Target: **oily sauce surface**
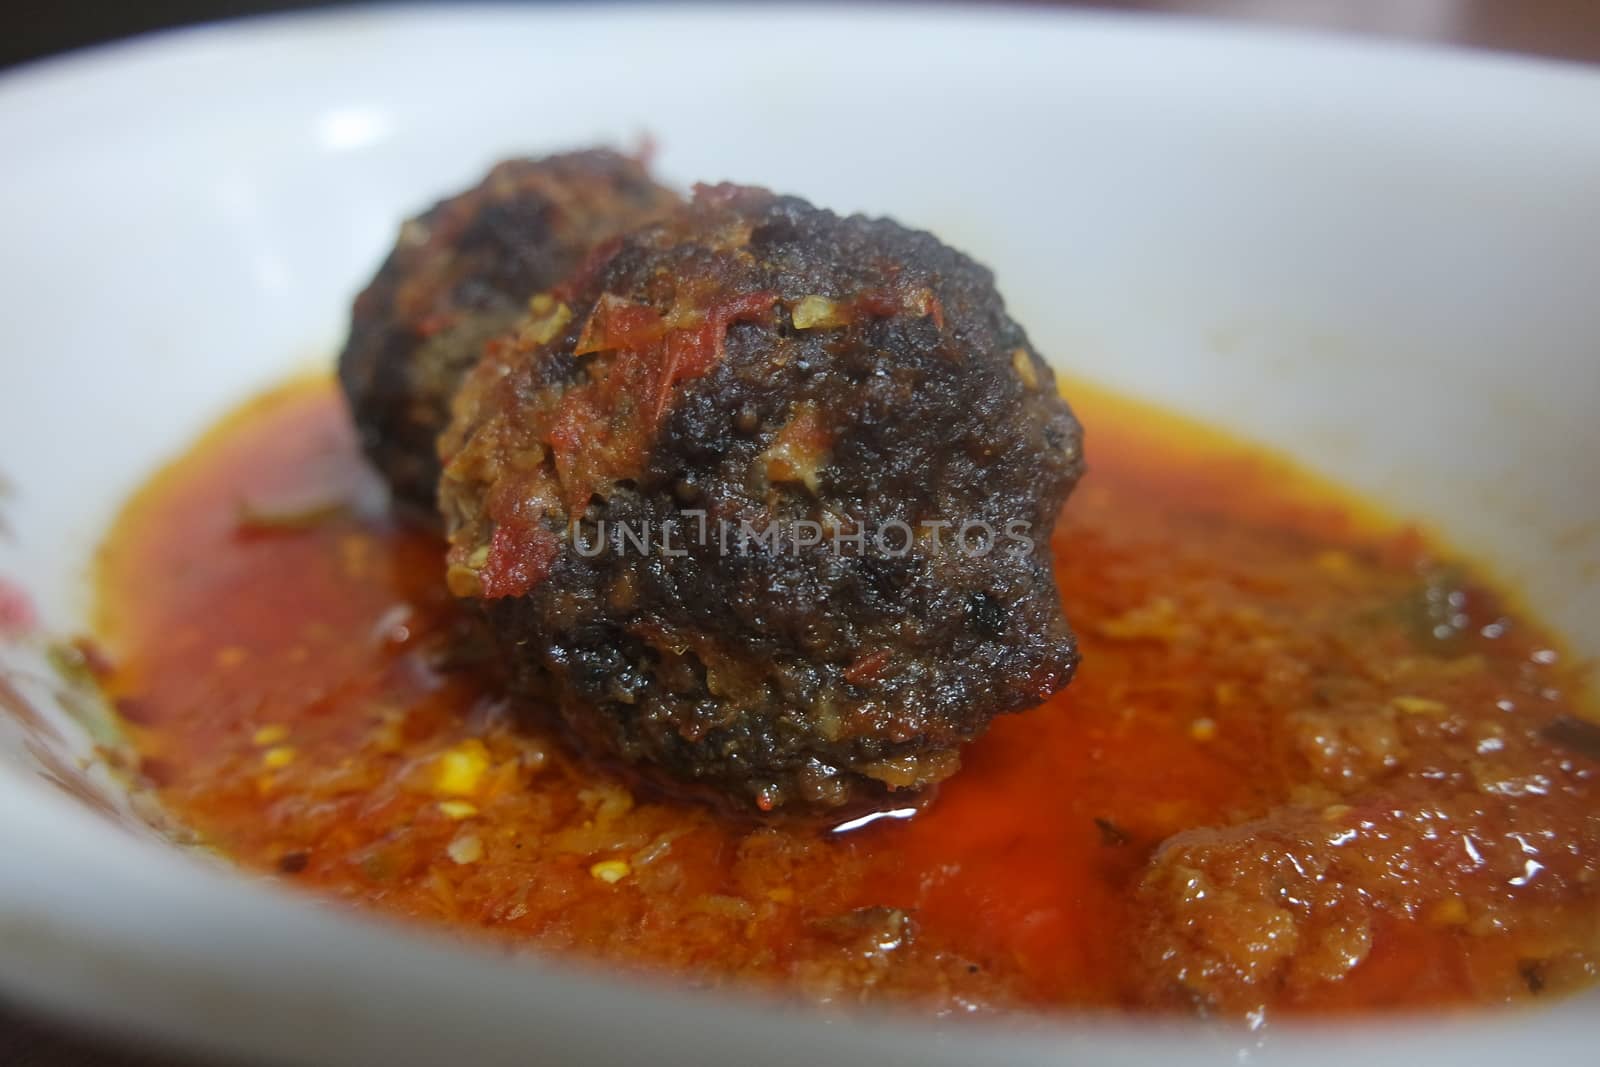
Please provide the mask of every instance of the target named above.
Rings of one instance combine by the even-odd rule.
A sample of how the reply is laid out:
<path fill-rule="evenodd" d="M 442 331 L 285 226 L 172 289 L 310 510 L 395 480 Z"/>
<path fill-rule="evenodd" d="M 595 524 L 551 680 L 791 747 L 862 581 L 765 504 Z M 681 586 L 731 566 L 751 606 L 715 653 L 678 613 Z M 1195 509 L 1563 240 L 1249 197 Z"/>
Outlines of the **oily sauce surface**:
<path fill-rule="evenodd" d="M 228 418 L 132 501 L 102 552 L 100 636 L 114 665 L 104 681 L 137 749 L 140 772 L 175 819 L 237 863 L 317 893 L 526 949 L 566 953 L 711 986 L 757 987 L 839 1006 L 894 1000 L 937 1014 L 1099 1007 L 1237 1014 L 1459 1005 L 1528 999 L 1592 979 L 1600 953 L 1600 732 L 1576 711 L 1569 666 L 1550 639 L 1459 566 L 1438 561 L 1417 531 L 1386 526 L 1271 456 L 1093 389 L 1072 390 L 1089 436 L 1091 472 L 1067 506 L 1055 543 L 1059 582 L 1084 655 L 1079 679 L 1042 708 L 1000 720 L 964 753 L 964 767 L 913 818 L 883 817 L 842 833 L 804 822 L 756 823 L 637 787 L 629 777 L 575 758 L 550 719 L 502 700 L 478 639 L 442 587 L 440 543 L 385 516 L 334 387 L 321 380 L 282 388 Z"/>

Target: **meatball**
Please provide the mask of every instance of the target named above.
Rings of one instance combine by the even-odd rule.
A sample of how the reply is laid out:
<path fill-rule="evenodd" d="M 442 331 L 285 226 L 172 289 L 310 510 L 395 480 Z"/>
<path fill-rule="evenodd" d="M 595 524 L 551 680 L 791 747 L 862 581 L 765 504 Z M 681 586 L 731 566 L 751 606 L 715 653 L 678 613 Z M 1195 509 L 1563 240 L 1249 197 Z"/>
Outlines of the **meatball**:
<path fill-rule="evenodd" d="M 481 183 L 404 224 L 395 248 L 353 306 L 350 334 L 339 361 L 339 376 L 367 453 L 389 483 L 397 500 L 433 517 L 439 473 L 435 440 L 449 418 L 449 404 L 467 370 L 477 361 L 485 341 L 515 324 L 531 295 L 552 286 L 580 265 L 595 246 L 656 218 L 678 203 L 676 195 L 652 182 L 641 162 L 611 151 L 593 150 L 536 159 L 509 160 L 494 167 Z"/>
<path fill-rule="evenodd" d="M 476 600 L 523 685 L 554 701 L 583 743 L 683 781 L 706 783 L 756 806 L 829 809 L 935 783 L 959 767 L 958 749 L 999 714 L 1032 707 L 1071 680 L 1078 654 L 1054 585 L 1048 546 L 1057 512 L 1082 471 L 1081 429 L 1057 391 L 1052 372 L 1005 310 L 989 271 L 930 236 L 885 220 L 845 217 L 754 188 L 701 187 L 689 207 L 631 236 L 588 274 L 536 299 L 517 333 L 492 343 L 464 386 L 441 446 L 440 504 L 450 541 L 447 577 L 453 594 Z"/>

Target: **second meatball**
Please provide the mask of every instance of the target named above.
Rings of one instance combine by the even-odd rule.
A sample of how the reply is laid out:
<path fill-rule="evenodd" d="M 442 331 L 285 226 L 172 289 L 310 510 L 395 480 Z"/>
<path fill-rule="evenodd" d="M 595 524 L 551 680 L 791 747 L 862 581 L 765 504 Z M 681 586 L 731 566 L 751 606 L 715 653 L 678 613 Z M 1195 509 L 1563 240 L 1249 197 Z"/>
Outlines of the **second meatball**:
<path fill-rule="evenodd" d="M 590 150 L 534 159 L 512 159 L 496 165 L 480 184 L 439 204 L 403 226 L 395 248 L 354 305 L 349 337 L 339 361 L 339 376 L 368 456 L 385 476 L 397 500 L 432 516 L 439 474 L 435 440 L 448 419 L 450 401 L 487 340 L 518 322 L 531 295 L 555 284 L 580 265 L 597 245 L 659 217 L 679 203 L 676 195 L 652 182 L 641 162 L 609 150 Z"/>

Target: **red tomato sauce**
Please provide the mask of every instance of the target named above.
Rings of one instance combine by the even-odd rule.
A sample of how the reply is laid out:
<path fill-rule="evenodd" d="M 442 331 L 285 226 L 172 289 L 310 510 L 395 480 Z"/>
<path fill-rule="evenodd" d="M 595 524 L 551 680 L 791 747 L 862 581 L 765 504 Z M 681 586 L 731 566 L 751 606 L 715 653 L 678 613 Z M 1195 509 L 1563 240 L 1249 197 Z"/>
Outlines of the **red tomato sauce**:
<path fill-rule="evenodd" d="M 241 408 L 138 494 L 105 543 L 99 572 L 100 635 L 115 665 L 104 683 L 126 725 L 142 776 L 177 822 L 236 863 L 308 891 L 525 950 L 573 955 L 713 987 L 752 987 L 833 1005 L 893 1002 L 938 1015 L 1101 1008 L 1234 1014 L 1442 1007 L 1525 1000 L 1592 979 L 1600 956 L 1600 750 L 1561 647 L 1467 568 L 1443 560 L 1417 529 L 1390 524 L 1266 452 L 1088 387 L 1069 390 L 1089 433 L 1090 474 L 1066 507 L 1054 546 L 1068 616 L 1082 639 L 1083 668 L 1071 687 L 1037 709 L 997 721 L 932 797 L 843 829 L 785 820 L 763 823 L 653 791 L 571 752 L 553 718 L 504 698 L 469 623 L 443 587 L 441 542 L 386 516 L 331 383 L 290 385 Z"/>

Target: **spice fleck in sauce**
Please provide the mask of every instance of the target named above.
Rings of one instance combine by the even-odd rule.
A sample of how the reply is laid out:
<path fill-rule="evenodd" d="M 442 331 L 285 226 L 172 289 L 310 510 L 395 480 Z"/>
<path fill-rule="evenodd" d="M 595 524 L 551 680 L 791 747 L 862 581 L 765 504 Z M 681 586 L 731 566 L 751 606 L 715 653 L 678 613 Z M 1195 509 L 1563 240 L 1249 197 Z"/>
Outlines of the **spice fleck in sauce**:
<path fill-rule="evenodd" d="M 1068 505 L 1054 545 L 1068 615 L 1081 637 L 1084 665 L 1074 685 L 1038 709 L 998 720 L 926 806 L 853 819 L 837 831 L 809 823 L 744 820 L 637 788 L 629 778 L 578 760 L 539 712 L 503 701 L 470 628 L 443 588 L 441 544 L 384 516 L 334 387 L 319 380 L 259 398 L 215 429 L 131 502 L 100 561 L 101 634 L 117 665 L 107 682 L 149 782 L 169 811 L 225 856 L 310 891 L 525 949 L 597 958 L 621 969 L 674 972 L 699 985 L 758 987 L 838 1005 L 897 1000 L 939 1014 L 1097 1007 L 1234 1014 L 1438 1007 L 1523 1000 L 1593 979 L 1600 954 L 1600 729 L 1575 711 L 1574 677 L 1549 637 L 1411 528 L 1388 526 L 1273 457 L 1135 404 L 1080 388 L 1071 392 L 1091 436 L 1091 472 Z"/>

